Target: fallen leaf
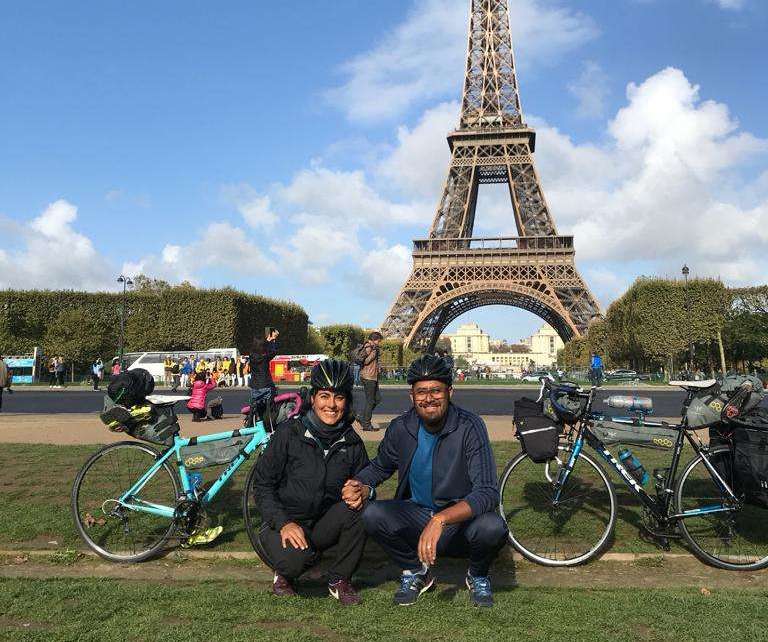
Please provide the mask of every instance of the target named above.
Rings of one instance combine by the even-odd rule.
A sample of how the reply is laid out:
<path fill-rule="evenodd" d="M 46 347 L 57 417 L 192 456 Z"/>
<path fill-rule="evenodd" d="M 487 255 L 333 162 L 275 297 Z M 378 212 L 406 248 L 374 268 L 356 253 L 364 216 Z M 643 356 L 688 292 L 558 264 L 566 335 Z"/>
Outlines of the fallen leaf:
<path fill-rule="evenodd" d="M 700 590 L 700 593 L 704 596 L 709 596 L 711 595 L 711 591 L 707 588 L 706 587 L 702 587 Z"/>
<path fill-rule="evenodd" d="M 104 518 L 100 518 L 97 520 L 95 520 L 95 524 L 99 526 L 103 526 L 106 524 L 106 520 Z"/>
<path fill-rule="evenodd" d="M 83 520 L 86 527 L 90 528 L 91 527 L 96 523 L 96 521 L 93 516 L 89 513 L 86 513 Z"/>
<path fill-rule="evenodd" d="M 21 555 L 17 555 L 14 559 L 14 563 L 17 564 L 21 564 L 25 563 L 30 560 L 29 559 L 28 555 L 24 554 Z"/>

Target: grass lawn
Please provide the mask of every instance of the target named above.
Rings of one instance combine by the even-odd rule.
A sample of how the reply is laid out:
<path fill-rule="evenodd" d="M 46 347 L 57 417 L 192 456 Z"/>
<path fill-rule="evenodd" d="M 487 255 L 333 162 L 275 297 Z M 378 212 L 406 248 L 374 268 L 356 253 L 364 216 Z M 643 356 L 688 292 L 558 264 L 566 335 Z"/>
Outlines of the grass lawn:
<path fill-rule="evenodd" d="M 0 524 L 0 549 L 79 548 L 83 545 L 75 532 L 69 506 L 71 487 L 77 472 L 87 458 L 97 450 L 99 446 L 61 446 L 6 444 L 0 450 Z M 220 493 L 212 507 L 226 532 L 209 548 L 217 551 L 252 550 L 242 522 L 241 498 L 249 464 L 247 462 L 234 477 L 231 484 Z M 652 552 L 658 550 L 655 546 L 640 539 L 638 532 L 640 517 L 639 505 L 616 475 L 615 479 L 620 508 L 612 552 Z M 671 456 L 670 452 L 637 448 L 633 449 L 649 472 L 655 467 L 663 467 Z M 500 472 L 506 463 L 520 449 L 516 442 L 493 443 L 496 459 Z M 379 497 L 392 497 L 395 486 L 393 478 L 380 489 Z M 206 481 L 213 479 L 218 468 L 204 471 Z M 374 455 L 376 444 L 368 443 L 369 452 Z M 674 547 L 675 552 L 684 552 L 680 547 Z"/>
<path fill-rule="evenodd" d="M 473 640 L 629 640 L 766 640 L 763 615 L 768 591 L 725 589 L 705 595 L 695 589 L 660 590 L 526 589 L 496 590 L 496 608 L 481 611 L 468 606 L 466 591 L 443 585 L 409 609 L 391 605 L 393 583 L 363 590 L 364 605 L 344 610 L 317 585 L 313 590 L 318 599 L 299 598 L 275 599 L 262 587 L 236 582 L 144 583 L 116 580 L 78 579 L 57 580 L 0 579 L 0 637 L 4 640 L 96 640 L 100 642 L 152 640 L 190 641 L 215 640 Z"/>

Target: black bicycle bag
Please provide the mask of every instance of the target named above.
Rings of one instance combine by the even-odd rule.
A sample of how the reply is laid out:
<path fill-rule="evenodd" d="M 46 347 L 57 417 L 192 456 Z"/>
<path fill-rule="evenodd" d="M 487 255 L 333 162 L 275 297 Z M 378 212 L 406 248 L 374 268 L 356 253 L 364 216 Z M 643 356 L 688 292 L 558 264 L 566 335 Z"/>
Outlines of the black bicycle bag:
<path fill-rule="evenodd" d="M 534 463 L 543 463 L 555 457 L 558 451 L 559 434 L 562 426 L 544 414 L 543 404 L 527 398 L 523 398 L 514 402 L 514 415 L 513 420 L 516 427 L 516 435 L 520 441 L 523 449 Z"/>
<path fill-rule="evenodd" d="M 739 488 L 745 495 L 746 502 L 764 508 L 768 508 L 768 413 L 763 408 L 758 408 L 734 423 L 732 436 L 734 457 L 733 464 Z"/>

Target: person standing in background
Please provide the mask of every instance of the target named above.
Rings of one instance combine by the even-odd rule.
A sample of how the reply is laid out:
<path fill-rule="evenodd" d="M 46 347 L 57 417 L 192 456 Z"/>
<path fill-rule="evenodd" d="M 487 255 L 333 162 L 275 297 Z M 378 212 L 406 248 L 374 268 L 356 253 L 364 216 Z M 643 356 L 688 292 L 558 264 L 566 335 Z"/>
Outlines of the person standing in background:
<path fill-rule="evenodd" d="M 64 384 L 65 374 L 66 370 L 64 358 L 61 356 L 57 357 L 56 370 L 56 379 L 58 388 L 63 388 Z"/>
<path fill-rule="evenodd" d="M 102 377 L 103 373 L 103 364 L 100 358 L 94 360 L 91 366 L 91 378 L 94 392 L 99 390 L 99 383 Z"/>
<path fill-rule="evenodd" d="M 265 339 L 257 339 L 253 342 L 252 351 L 249 361 L 251 378 L 250 382 L 250 386 L 253 392 L 266 388 L 271 389 L 273 397 L 276 391 L 276 388 L 271 375 L 270 368 L 270 362 L 277 353 L 277 339 L 279 335 L 279 331 L 275 329 L 271 329 Z"/>
<path fill-rule="evenodd" d="M 56 357 L 53 357 L 48 360 L 47 364 L 47 368 L 49 377 L 49 388 L 54 388 L 56 384 Z"/>
<path fill-rule="evenodd" d="M 0 357 L 0 412 L 2 412 L 2 408 L 3 390 L 6 386 L 10 389 L 10 378 L 7 366 L 1 355 Z"/>
<path fill-rule="evenodd" d="M 172 382 L 171 389 L 174 393 L 178 390 L 180 383 L 180 367 L 178 359 L 173 358 L 171 368 L 171 378 Z"/>
<path fill-rule="evenodd" d="M 164 370 L 164 379 L 163 381 L 166 386 L 172 386 L 172 369 L 173 361 L 170 355 L 166 354 L 163 364 Z"/>
<path fill-rule="evenodd" d="M 379 429 L 374 427 L 371 421 L 374 409 L 381 401 L 378 378 L 380 373 L 380 366 L 379 361 L 380 351 L 379 347 L 384 336 L 378 331 L 374 331 L 369 334 L 368 339 L 362 348 L 363 356 L 360 372 L 360 378 L 365 395 L 365 405 L 363 414 L 357 418 L 364 431 L 375 431 Z"/>
<path fill-rule="evenodd" d="M 180 369 L 180 384 L 182 388 L 190 387 L 190 376 L 194 369 L 192 364 L 189 358 L 185 358 L 182 363 Z"/>
<path fill-rule="evenodd" d="M 111 374 L 112 376 L 116 376 L 120 374 L 121 370 L 119 359 L 116 356 L 113 360 L 111 368 Z"/>
<path fill-rule="evenodd" d="M 248 385 L 249 364 L 247 355 L 240 355 L 238 362 L 237 361 L 236 371 L 238 383 L 239 386 L 243 387 Z"/>

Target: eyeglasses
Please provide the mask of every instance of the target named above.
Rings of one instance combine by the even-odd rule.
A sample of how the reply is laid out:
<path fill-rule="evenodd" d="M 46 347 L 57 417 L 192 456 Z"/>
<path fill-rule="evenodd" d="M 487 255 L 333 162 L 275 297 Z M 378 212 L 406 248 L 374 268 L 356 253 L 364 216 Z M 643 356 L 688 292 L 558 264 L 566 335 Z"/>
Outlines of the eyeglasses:
<path fill-rule="evenodd" d="M 421 389 L 413 391 L 414 398 L 421 400 L 425 399 L 429 396 L 435 399 L 440 399 L 446 396 L 447 392 L 447 388 L 432 388 L 428 389 Z"/>

